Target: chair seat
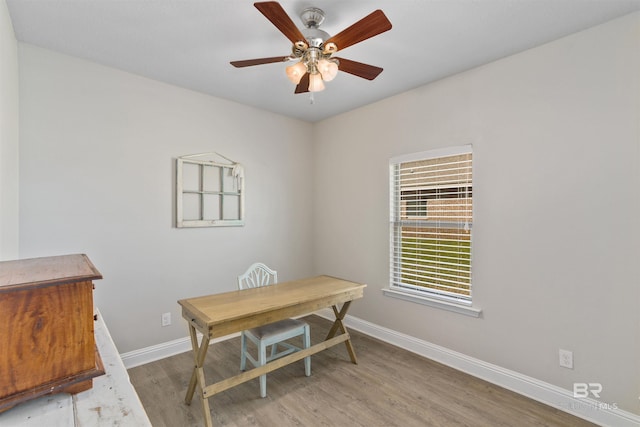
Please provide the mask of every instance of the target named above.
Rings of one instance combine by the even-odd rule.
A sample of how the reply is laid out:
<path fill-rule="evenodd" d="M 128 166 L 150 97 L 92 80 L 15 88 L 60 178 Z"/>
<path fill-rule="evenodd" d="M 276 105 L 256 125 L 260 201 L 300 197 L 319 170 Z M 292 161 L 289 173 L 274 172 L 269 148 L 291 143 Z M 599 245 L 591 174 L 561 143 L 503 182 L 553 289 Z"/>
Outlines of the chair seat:
<path fill-rule="evenodd" d="M 247 331 L 256 338 L 260 340 L 267 340 L 274 336 L 280 335 L 291 330 L 296 330 L 305 326 L 306 322 L 296 319 L 286 319 L 251 329 Z"/>

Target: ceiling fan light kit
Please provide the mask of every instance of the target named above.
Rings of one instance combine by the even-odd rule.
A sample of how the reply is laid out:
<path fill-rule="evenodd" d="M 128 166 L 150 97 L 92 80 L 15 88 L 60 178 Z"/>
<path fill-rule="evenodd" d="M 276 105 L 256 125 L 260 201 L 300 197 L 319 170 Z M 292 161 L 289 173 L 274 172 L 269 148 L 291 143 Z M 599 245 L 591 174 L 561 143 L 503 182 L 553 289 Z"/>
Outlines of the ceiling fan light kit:
<path fill-rule="evenodd" d="M 370 80 L 374 79 L 382 72 L 382 68 L 345 59 L 331 57 L 334 53 L 391 29 L 391 24 L 387 18 L 381 10 L 376 10 L 364 18 L 332 37 L 327 33 L 319 28 L 326 16 L 320 8 L 311 7 L 304 9 L 300 16 L 305 27 L 301 32 L 286 13 L 279 3 L 272 1 L 254 3 L 255 7 L 270 21 L 293 43 L 291 55 L 283 57 L 274 57 L 237 61 L 231 61 L 232 65 L 239 68 L 249 66 L 278 62 L 297 60 L 294 65 L 286 67 L 285 72 L 290 81 L 296 85 L 294 93 L 315 92 L 325 90 L 324 82 L 328 82 L 334 79 L 340 70 L 356 76 Z"/>
<path fill-rule="evenodd" d="M 300 61 L 294 65 L 286 67 L 286 73 L 289 79 L 292 83 L 297 85 L 300 81 L 305 73 L 307 72 L 307 68 L 304 62 Z"/>

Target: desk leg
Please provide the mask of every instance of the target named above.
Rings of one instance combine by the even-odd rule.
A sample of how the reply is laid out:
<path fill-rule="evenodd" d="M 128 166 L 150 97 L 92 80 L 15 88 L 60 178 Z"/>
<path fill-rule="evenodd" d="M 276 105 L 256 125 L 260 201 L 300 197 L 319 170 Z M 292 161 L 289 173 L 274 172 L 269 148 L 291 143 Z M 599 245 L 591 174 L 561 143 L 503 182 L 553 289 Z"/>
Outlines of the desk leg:
<path fill-rule="evenodd" d="M 199 392 L 202 402 L 204 419 L 207 427 L 212 427 L 213 423 L 211 417 L 208 399 L 204 397 L 204 390 L 206 386 L 204 371 L 204 362 L 209 345 L 210 338 L 204 335 L 199 345 L 198 344 L 196 330 L 193 325 L 189 325 L 190 334 L 194 357 L 195 364 L 185 398 L 185 402 L 189 405 L 191 402 L 197 385 L 199 388 Z"/>
<path fill-rule="evenodd" d="M 345 328 L 343 321 L 350 306 L 351 301 L 345 302 L 339 311 L 336 305 L 332 306 L 336 319 L 333 324 L 325 340 L 325 341 L 334 337 L 339 328 L 342 334 L 347 334 L 346 326 Z M 350 336 L 345 342 L 346 347 L 350 357 L 352 363 L 357 364 L 357 360 L 354 348 L 351 341 Z"/>

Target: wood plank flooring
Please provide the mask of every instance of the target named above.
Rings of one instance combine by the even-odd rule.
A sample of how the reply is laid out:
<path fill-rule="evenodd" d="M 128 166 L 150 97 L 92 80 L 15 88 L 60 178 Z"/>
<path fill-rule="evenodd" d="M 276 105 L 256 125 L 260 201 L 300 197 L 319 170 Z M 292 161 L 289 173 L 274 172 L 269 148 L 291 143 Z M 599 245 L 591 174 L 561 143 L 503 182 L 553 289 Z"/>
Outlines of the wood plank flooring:
<path fill-rule="evenodd" d="M 351 364 L 344 344 L 312 356 L 312 377 L 305 377 L 302 361 L 269 373 L 267 377 L 267 398 L 260 398 L 258 378 L 209 398 L 214 426 L 259 426 L 263 427 L 316 426 L 410 427 L 415 426 L 520 426 L 589 426 L 593 424 L 404 350 L 351 330 L 359 365 Z M 204 425 L 201 404 L 196 396 L 190 406 L 183 402 L 193 364 L 192 354 L 188 352 L 128 370 L 131 379 L 154 427 L 187 427 Z M 208 383 L 235 375 L 239 370 L 240 338 L 211 345 L 207 357 L 205 373 Z M 305 318 L 311 324 L 312 344 L 323 341 L 332 322 L 314 315 Z"/>

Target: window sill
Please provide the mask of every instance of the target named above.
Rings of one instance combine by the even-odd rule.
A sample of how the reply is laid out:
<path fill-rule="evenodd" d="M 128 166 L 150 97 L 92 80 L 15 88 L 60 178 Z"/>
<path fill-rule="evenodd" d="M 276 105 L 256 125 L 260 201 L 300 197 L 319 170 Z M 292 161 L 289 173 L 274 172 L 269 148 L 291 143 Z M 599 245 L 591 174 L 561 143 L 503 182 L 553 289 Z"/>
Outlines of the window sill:
<path fill-rule="evenodd" d="M 382 290 L 384 295 L 390 297 L 412 302 L 462 314 L 469 316 L 478 318 L 481 314 L 481 309 L 469 306 L 465 306 L 416 294 L 413 293 L 400 291 L 395 289 L 383 288 Z"/>

